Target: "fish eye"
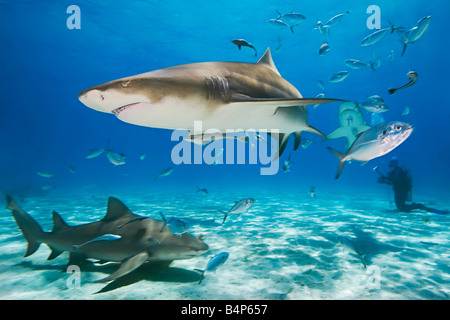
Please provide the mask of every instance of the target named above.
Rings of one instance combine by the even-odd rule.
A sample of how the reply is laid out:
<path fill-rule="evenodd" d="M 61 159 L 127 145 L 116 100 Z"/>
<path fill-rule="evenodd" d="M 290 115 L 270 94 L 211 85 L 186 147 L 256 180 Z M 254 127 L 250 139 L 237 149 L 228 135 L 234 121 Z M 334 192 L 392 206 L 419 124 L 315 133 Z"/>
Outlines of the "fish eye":
<path fill-rule="evenodd" d="M 387 134 L 387 130 L 383 130 L 382 134 L 383 132 L 383 135 L 385 135 Z"/>
<path fill-rule="evenodd" d="M 127 81 L 123 81 L 121 84 L 122 87 L 127 87 L 130 83 L 132 81 L 128 80 Z"/>
<path fill-rule="evenodd" d="M 402 126 L 398 125 L 400 126 L 397 126 L 397 129 L 396 127 L 397 131 L 401 130 Z"/>

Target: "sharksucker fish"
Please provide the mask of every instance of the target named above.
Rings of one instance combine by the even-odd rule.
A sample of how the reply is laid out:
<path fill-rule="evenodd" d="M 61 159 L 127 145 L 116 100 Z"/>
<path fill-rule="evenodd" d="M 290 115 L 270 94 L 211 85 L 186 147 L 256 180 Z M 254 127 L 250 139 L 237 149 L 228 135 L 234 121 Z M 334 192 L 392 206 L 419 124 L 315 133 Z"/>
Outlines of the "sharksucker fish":
<path fill-rule="evenodd" d="M 13 217 L 28 243 L 25 258 L 37 251 L 41 243 L 47 244 L 51 250 L 48 260 L 54 259 L 65 251 L 70 252 L 70 262 L 75 259 L 88 258 L 106 261 L 121 262 L 118 270 L 98 282 L 111 281 L 129 273 L 148 261 L 170 261 L 191 258 L 208 250 L 208 246 L 200 239 L 188 233 L 177 235 L 173 234 L 168 227 L 162 230 L 164 222 L 150 218 L 144 218 L 131 212 L 120 200 L 112 197 L 108 199 L 107 213 L 104 218 L 99 221 L 70 227 L 57 212 L 53 211 L 53 220 L 54 224 L 52 232 L 45 232 L 33 218 L 18 206 L 10 196 L 6 196 L 7 208 L 11 210 Z"/>
<path fill-rule="evenodd" d="M 280 130 L 279 141 L 286 142 L 290 134 L 299 135 L 303 131 L 314 133 L 324 137 L 322 133 L 308 124 L 307 106 L 343 100 L 329 99 L 303 98 L 299 91 L 281 76 L 272 60 L 269 48 L 262 57 L 257 63 L 223 62 L 205 62 L 174 66 L 112 81 L 82 91 L 78 97 L 83 104 L 97 111 L 114 114 L 118 119 L 132 124 L 157 128 L 194 130 L 194 121 L 201 120 L 204 131 L 213 128 L 223 131 L 227 129 L 242 130 L 253 129 Z M 280 147 L 280 154 L 284 151 Z M 285 146 L 284 142 L 279 144 Z"/>
<path fill-rule="evenodd" d="M 388 153 L 405 141 L 410 135 L 413 129 L 409 124 L 396 121 L 393 121 L 384 123 L 371 128 L 361 133 L 353 143 L 345 155 L 338 152 L 330 147 L 327 148 L 334 153 L 339 158 L 340 162 L 335 179 L 338 179 L 342 171 L 344 165 L 346 161 L 355 160 L 365 162 L 384 155 Z"/>
<path fill-rule="evenodd" d="M 406 84 L 401 87 L 397 88 L 393 88 L 389 89 L 389 92 L 391 96 L 399 90 L 404 89 L 411 86 L 417 82 L 418 78 L 418 73 L 415 71 L 409 71 L 407 74 L 407 75 L 411 80 Z"/>

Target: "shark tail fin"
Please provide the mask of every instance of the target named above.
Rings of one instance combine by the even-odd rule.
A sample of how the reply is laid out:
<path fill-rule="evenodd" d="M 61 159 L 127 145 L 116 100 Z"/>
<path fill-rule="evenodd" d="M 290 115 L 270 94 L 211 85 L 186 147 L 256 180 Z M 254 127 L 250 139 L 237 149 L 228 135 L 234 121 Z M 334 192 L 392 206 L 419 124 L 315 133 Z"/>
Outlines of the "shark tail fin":
<path fill-rule="evenodd" d="M 200 274 L 200 278 L 198 284 L 202 284 L 201 283 L 204 278 L 205 270 L 195 269 L 193 270 L 197 272 Z"/>
<path fill-rule="evenodd" d="M 10 196 L 6 196 L 7 206 L 8 209 L 12 210 L 12 214 L 19 228 L 22 232 L 27 241 L 28 245 L 24 258 L 36 252 L 40 245 L 42 241 L 40 240 L 44 237 L 44 232 L 40 226 L 33 218 L 20 208 Z"/>
<path fill-rule="evenodd" d="M 327 149 L 334 153 L 340 160 L 340 161 L 337 173 L 335 179 L 337 179 L 339 178 L 345 163 L 345 155 L 342 154 L 330 147 L 327 147 Z"/>

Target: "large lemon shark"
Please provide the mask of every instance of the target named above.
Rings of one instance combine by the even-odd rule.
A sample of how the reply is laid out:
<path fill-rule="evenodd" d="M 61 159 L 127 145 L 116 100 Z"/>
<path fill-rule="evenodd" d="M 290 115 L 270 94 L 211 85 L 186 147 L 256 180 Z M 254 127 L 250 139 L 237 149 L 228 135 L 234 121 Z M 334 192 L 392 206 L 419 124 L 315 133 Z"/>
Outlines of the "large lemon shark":
<path fill-rule="evenodd" d="M 133 214 L 119 199 L 112 197 L 108 199 L 107 213 L 104 218 L 99 221 L 70 227 L 57 212 L 53 211 L 53 230 L 49 232 L 44 231 L 39 224 L 10 197 L 6 196 L 7 208 L 11 210 L 13 217 L 28 243 L 25 258 L 37 251 L 41 243 L 47 244 L 52 251 L 47 260 L 52 260 L 65 251 L 69 252 L 71 256 L 70 264 L 75 260 L 72 256 L 77 256 L 76 260 L 88 258 L 104 261 L 121 262 L 120 266 L 113 274 L 97 282 L 105 282 L 114 280 L 127 274 L 136 269 L 148 261 L 169 261 L 192 258 L 207 251 L 208 247 L 202 240 L 186 232 L 179 235 L 172 233 L 169 228 L 164 228 L 165 222 Z"/>
<path fill-rule="evenodd" d="M 313 98 L 304 98 L 295 87 L 281 76 L 273 62 L 269 47 L 258 63 L 224 62 L 203 62 L 174 66 L 112 81 L 83 90 L 78 96 L 80 101 L 87 106 L 98 111 L 114 114 L 119 120 L 137 125 L 157 128 L 193 130 L 195 121 L 202 121 L 202 130 L 217 129 L 223 132 L 227 130 L 279 130 L 279 155 L 284 149 L 291 133 L 295 135 L 294 150 L 300 145 L 302 130 L 326 137 L 319 131 L 307 123 L 308 114 L 306 106 L 339 101 L 335 99 Z"/>

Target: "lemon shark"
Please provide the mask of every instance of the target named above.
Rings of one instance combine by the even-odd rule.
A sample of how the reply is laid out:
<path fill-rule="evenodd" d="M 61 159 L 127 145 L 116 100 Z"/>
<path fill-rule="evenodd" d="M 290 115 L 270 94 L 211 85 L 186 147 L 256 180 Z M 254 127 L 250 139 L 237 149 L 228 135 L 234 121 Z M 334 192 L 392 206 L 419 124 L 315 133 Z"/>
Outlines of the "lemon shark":
<path fill-rule="evenodd" d="M 346 145 L 346 149 L 350 148 L 350 147 L 356 139 L 359 134 L 371 128 L 364 121 L 363 115 L 358 105 L 353 102 L 348 101 L 341 103 L 339 109 L 339 121 L 340 127 L 335 130 L 328 135 L 327 134 L 327 139 L 335 139 L 343 137 L 347 138 Z"/>
<path fill-rule="evenodd" d="M 342 100 L 319 98 L 303 98 L 299 91 L 280 75 L 273 61 L 269 47 L 259 61 L 255 63 L 227 62 L 203 62 L 174 66 L 112 81 L 83 90 L 78 97 L 81 102 L 94 110 L 113 114 L 120 120 L 132 124 L 156 128 L 190 130 L 190 136 L 194 127 L 194 121 L 202 121 L 203 131 L 210 129 L 243 131 L 248 129 L 261 130 L 278 130 L 279 146 L 281 155 L 291 133 L 295 136 L 294 150 L 300 145 L 302 131 L 311 132 L 325 137 L 322 133 L 308 124 L 307 105 L 314 105 Z"/>
<path fill-rule="evenodd" d="M 25 258 L 37 251 L 41 243 L 47 244 L 51 250 L 48 260 L 54 259 L 62 253 L 66 251 L 70 252 L 71 258 L 74 254 L 77 258 L 89 258 L 102 261 L 121 262 L 117 271 L 98 282 L 105 282 L 114 280 L 129 273 L 148 261 L 170 261 L 191 258 L 208 250 L 208 246 L 200 239 L 188 233 L 177 235 L 173 234 L 169 228 L 162 229 L 164 222 L 134 214 L 119 200 L 113 197 L 108 198 L 107 212 L 104 218 L 99 221 L 70 227 L 57 212 L 53 211 L 53 220 L 54 224 L 52 232 L 44 232 L 40 226 L 30 215 L 20 208 L 10 196 L 6 196 L 7 208 L 11 210 L 13 217 L 28 243 Z"/>

